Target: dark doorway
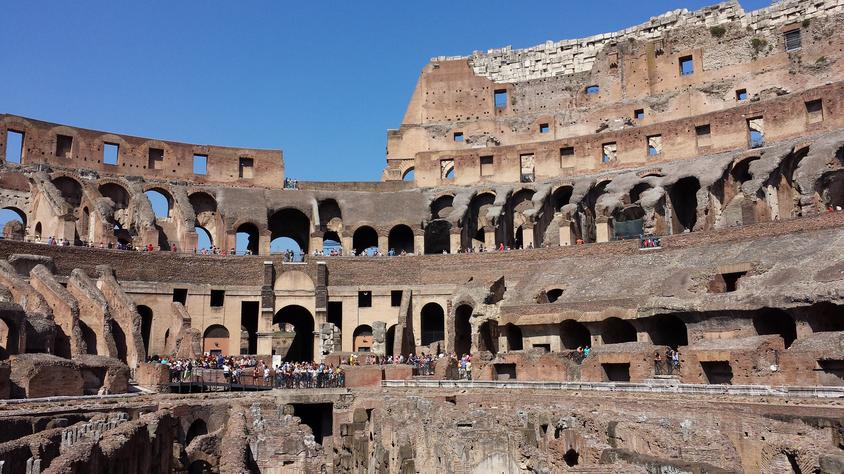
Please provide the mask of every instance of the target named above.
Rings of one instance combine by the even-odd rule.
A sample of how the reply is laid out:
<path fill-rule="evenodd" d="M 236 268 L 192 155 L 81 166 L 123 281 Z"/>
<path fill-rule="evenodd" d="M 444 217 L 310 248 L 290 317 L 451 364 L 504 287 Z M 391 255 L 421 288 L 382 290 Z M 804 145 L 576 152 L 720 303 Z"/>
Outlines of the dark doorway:
<path fill-rule="evenodd" d="M 564 320 L 560 326 L 560 335 L 563 348 L 571 350 L 575 350 L 579 347 L 583 348 L 591 344 L 591 335 L 588 329 L 582 324 L 573 320 Z"/>
<path fill-rule="evenodd" d="M 793 318 L 787 313 L 781 310 L 773 309 L 763 309 L 761 313 L 753 317 L 753 325 L 759 335 L 780 335 L 783 339 L 785 348 L 787 348 L 793 343 L 796 338 L 796 324 Z"/>
<path fill-rule="evenodd" d="M 245 301 L 241 303 L 241 326 L 247 333 L 247 337 L 246 354 L 257 354 L 257 336 L 259 309 L 259 302 Z"/>
<path fill-rule="evenodd" d="M 455 318 L 454 322 L 455 328 L 454 336 L 455 340 L 455 348 L 454 350 L 458 357 L 469 353 L 471 349 L 471 327 L 470 320 L 473 310 L 471 306 L 463 304 L 457 307 L 455 313 Z"/>
<path fill-rule="evenodd" d="M 523 337 L 521 329 L 517 326 L 511 323 L 504 326 L 507 340 L 508 344 L 509 351 L 516 351 L 523 350 Z"/>
<path fill-rule="evenodd" d="M 295 416 L 300 418 L 301 422 L 311 428 L 315 442 L 322 444 L 324 438 L 329 437 L 333 435 L 333 403 L 316 403 L 314 404 L 292 404 Z"/>
<path fill-rule="evenodd" d="M 637 339 L 636 330 L 631 323 L 616 317 L 607 318 L 603 323 L 603 329 L 602 336 L 604 344 L 612 344 L 630 342 L 636 342 Z"/>
<path fill-rule="evenodd" d="M 601 364 L 605 377 L 605 381 L 614 382 L 630 382 L 630 363 L 605 363 Z"/>
<path fill-rule="evenodd" d="M 428 345 L 438 341 L 444 340 L 444 312 L 441 306 L 436 303 L 428 303 L 421 309 L 421 341 L 422 345 Z"/>
<path fill-rule="evenodd" d="M 287 361 L 313 361 L 314 346 L 314 321 L 313 317 L 309 311 L 303 307 L 296 305 L 289 305 L 278 311 L 273 319 L 273 324 L 289 324 L 293 325 L 295 334 L 293 341 L 287 353 L 283 359 Z"/>
<path fill-rule="evenodd" d="M 137 310 L 141 318 L 141 332 L 144 348 L 147 354 L 150 355 L 150 341 L 153 318 L 153 313 L 151 309 L 144 305 L 137 306 Z"/>

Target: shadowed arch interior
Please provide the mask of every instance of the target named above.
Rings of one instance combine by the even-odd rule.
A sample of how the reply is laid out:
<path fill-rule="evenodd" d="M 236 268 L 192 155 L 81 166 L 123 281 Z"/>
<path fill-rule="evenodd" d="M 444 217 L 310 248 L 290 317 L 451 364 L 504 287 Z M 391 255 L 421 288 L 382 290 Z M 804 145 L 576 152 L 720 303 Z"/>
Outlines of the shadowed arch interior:
<path fill-rule="evenodd" d="M 315 325 L 313 316 L 306 308 L 296 305 L 288 305 L 279 310 L 275 315 L 273 319 L 273 325 L 289 324 L 293 326 L 294 330 L 294 338 L 286 354 L 282 354 L 284 360 L 289 361 L 312 361 L 314 354 L 314 331 Z"/>

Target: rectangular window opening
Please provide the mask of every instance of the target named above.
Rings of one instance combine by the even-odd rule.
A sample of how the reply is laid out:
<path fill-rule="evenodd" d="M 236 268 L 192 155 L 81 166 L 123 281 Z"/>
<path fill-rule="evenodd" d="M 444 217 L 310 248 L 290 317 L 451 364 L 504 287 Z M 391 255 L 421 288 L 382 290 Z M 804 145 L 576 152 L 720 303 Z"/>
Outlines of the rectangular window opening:
<path fill-rule="evenodd" d="M 614 382 L 630 382 L 630 363 L 605 363 L 601 364 L 604 374 L 605 381 Z"/>
<path fill-rule="evenodd" d="M 481 172 L 481 176 L 490 176 L 494 174 L 494 168 L 493 170 L 494 160 L 494 156 L 481 156 L 480 159 Z"/>
<path fill-rule="evenodd" d="M 636 109 L 634 112 L 634 118 L 638 120 L 644 119 L 645 118 L 645 114 L 644 109 Z"/>
<path fill-rule="evenodd" d="M 709 124 L 704 124 L 706 125 L 695 126 L 696 139 L 697 147 L 706 147 L 711 146 L 711 129 Z"/>
<path fill-rule="evenodd" d="M 823 108 L 822 99 L 818 99 L 806 102 L 805 103 L 808 123 L 817 123 L 823 121 Z"/>
<path fill-rule="evenodd" d="M 9 163 L 22 163 L 24 154 L 24 148 L 25 136 L 24 132 L 17 131 L 9 129 L 11 130 L 7 130 L 6 151 L 5 161 Z"/>
<path fill-rule="evenodd" d="M 745 89 L 738 89 L 740 90 L 736 90 L 736 100 L 738 101 L 742 101 L 747 100 L 748 96 L 747 90 Z"/>
<path fill-rule="evenodd" d="M 505 109 L 508 104 L 508 93 L 506 89 L 499 89 L 494 91 L 494 101 L 496 109 Z"/>
<path fill-rule="evenodd" d="M 71 158 L 72 149 L 73 137 L 64 135 L 56 135 L 56 145 L 55 156 L 61 158 Z"/>
<path fill-rule="evenodd" d="M 207 175 L 207 155 L 197 154 L 193 154 L 193 173 L 197 175 Z"/>
<path fill-rule="evenodd" d="M 391 307 L 400 307 L 402 298 L 403 292 L 402 290 L 391 290 Z"/>
<path fill-rule="evenodd" d="M 610 143 L 606 143 L 602 145 L 602 158 L 601 156 L 602 163 L 609 163 L 615 161 L 617 153 L 617 145 L 614 141 Z"/>
<path fill-rule="evenodd" d="M 550 131 L 550 127 L 548 123 L 541 123 L 539 126 L 539 132 L 542 134 L 549 133 Z"/>
<path fill-rule="evenodd" d="M 747 274 L 747 271 L 742 271 L 740 272 L 734 272 L 717 274 L 709 284 L 709 293 L 728 293 L 737 291 L 740 279 Z"/>
<path fill-rule="evenodd" d="M 694 72 L 694 62 L 692 56 L 684 56 L 679 58 L 679 67 L 680 75 L 683 76 L 692 75 Z"/>
<path fill-rule="evenodd" d="M 534 154 L 530 153 L 531 154 L 520 154 L 520 181 L 524 183 L 535 182 L 535 159 Z"/>
<path fill-rule="evenodd" d="M 153 170 L 160 170 L 164 168 L 164 150 L 155 148 L 149 148 L 148 153 L 148 169 Z"/>
<path fill-rule="evenodd" d="M 456 142 L 463 142 L 464 140 L 464 136 L 462 132 L 454 132 L 453 137 L 453 141 Z"/>
<path fill-rule="evenodd" d="M 446 180 L 453 180 L 455 177 L 455 168 L 453 159 L 445 159 L 440 161 L 441 171 L 441 179 Z"/>
<path fill-rule="evenodd" d="M 512 363 L 497 363 L 493 365 L 494 374 L 496 380 L 517 380 L 516 364 Z"/>
<path fill-rule="evenodd" d="M 253 178 L 253 166 L 254 162 L 252 158 L 242 157 L 239 160 L 239 178 L 247 178 L 245 179 Z"/>
<path fill-rule="evenodd" d="M 225 290 L 211 290 L 210 295 L 210 307 L 223 307 L 225 298 Z"/>
<path fill-rule="evenodd" d="M 561 147 L 559 152 L 560 154 L 560 166 L 565 168 L 568 164 L 567 161 L 574 157 L 574 147 L 570 146 L 564 146 L 566 147 Z"/>
<path fill-rule="evenodd" d="M 533 349 L 540 350 L 545 353 L 550 353 L 551 351 L 551 345 L 549 344 L 533 344 Z"/>
<path fill-rule="evenodd" d="M 788 52 L 799 50 L 801 47 L 801 33 L 800 29 L 795 29 L 784 33 L 784 37 L 785 49 Z"/>
<path fill-rule="evenodd" d="M 701 361 L 701 367 L 704 373 L 707 383 L 712 384 L 724 384 L 728 385 L 732 384 L 733 374 L 731 366 L 728 361 Z"/>
<path fill-rule="evenodd" d="M 662 153 L 662 139 L 661 135 L 654 135 L 652 136 L 648 136 L 647 138 L 648 156 L 654 157 Z"/>
<path fill-rule="evenodd" d="M 372 306 L 372 295 L 371 291 L 358 291 L 358 308 L 368 308 Z"/>
<path fill-rule="evenodd" d="M 337 328 L 342 329 L 342 302 L 333 302 L 329 301 L 327 308 L 327 322 L 334 324 Z"/>
<path fill-rule="evenodd" d="M 761 117 L 747 119 L 747 124 L 749 139 L 749 144 L 750 148 L 759 148 L 764 146 L 764 119 Z"/>
<path fill-rule="evenodd" d="M 599 93 L 601 88 L 597 85 L 591 85 L 586 87 L 585 91 L 587 95 L 594 95 Z"/>
<path fill-rule="evenodd" d="M 188 293 L 188 289 L 184 288 L 173 288 L 173 297 L 172 301 L 180 303 L 185 306 Z"/>
<path fill-rule="evenodd" d="M 103 143 L 103 163 L 109 165 L 118 165 L 119 149 L 119 145 L 111 143 Z"/>

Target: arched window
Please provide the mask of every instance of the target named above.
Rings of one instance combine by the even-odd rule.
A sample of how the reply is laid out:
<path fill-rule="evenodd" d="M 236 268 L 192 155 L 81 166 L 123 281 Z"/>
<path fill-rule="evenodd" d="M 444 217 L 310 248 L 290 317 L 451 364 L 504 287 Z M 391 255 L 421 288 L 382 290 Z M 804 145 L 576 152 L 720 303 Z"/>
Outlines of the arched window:
<path fill-rule="evenodd" d="M 204 228 L 200 226 L 196 226 L 195 231 L 198 237 L 197 244 L 197 250 L 202 251 L 200 250 L 207 249 L 211 249 L 213 245 L 213 240 L 211 234 Z"/>
<path fill-rule="evenodd" d="M 150 356 L 150 350 L 151 332 L 153 320 L 153 311 L 148 306 L 142 305 L 138 305 L 137 310 L 141 318 L 141 333 L 145 351 Z"/>
<path fill-rule="evenodd" d="M 357 352 L 369 352 L 372 350 L 373 340 L 373 336 L 372 327 L 368 325 L 360 325 L 353 331 L 353 350 Z"/>
<path fill-rule="evenodd" d="M 206 330 L 204 334 L 203 347 L 203 351 L 215 355 L 230 355 L 229 348 L 229 331 L 225 326 L 219 325 L 211 325 Z"/>
<path fill-rule="evenodd" d="M 397 254 L 401 254 L 403 252 L 410 254 L 414 252 L 414 235 L 412 230 L 406 225 L 400 224 L 393 227 L 390 231 L 388 237 L 388 248 Z"/>
<path fill-rule="evenodd" d="M 71 205 L 71 207 L 76 208 L 80 206 L 83 195 L 83 189 L 81 184 L 74 179 L 66 176 L 61 176 L 52 180 L 53 185 L 57 188 L 67 203 Z"/>
<path fill-rule="evenodd" d="M 172 197 L 165 191 L 158 188 L 148 190 L 144 193 L 148 199 L 151 205 L 156 218 L 163 219 L 169 218 L 171 214 L 173 203 Z"/>
<path fill-rule="evenodd" d="M 270 247 L 271 253 L 280 253 L 289 251 L 293 251 L 294 257 L 297 261 L 301 259 L 304 253 L 307 253 L 311 226 L 309 217 L 298 209 L 290 208 L 286 208 L 277 211 L 271 215 L 268 221 L 268 225 L 271 235 L 271 240 Z"/>
<path fill-rule="evenodd" d="M 354 231 L 352 245 L 356 254 L 360 254 L 364 252 L 371 253 L 378 248 L 378 236 L 376 231 L 372 227 L 366 226 L 362 226 Z"/>
<path fill-rule="evenodd" d="M 789 347 L 797 337 L 796 334 L 796 324 L 793 318 L 787 313 L 781 310 L 766 308 L 753 317 L 753 325 L 759 335 L 779 335 L 783 339 L 785 348 Z"/>
<path fill-rule="evenodd" d="M 514 351 L 523 350 L 523 335 L 521 329 L 517 326 L 511 323 L 504 326 L 508 345 L 510 351 Z"/>
<path fill-rule="evenodd" d="M 405 181 L 414 181 L 415 179 L 415 169 L 414 167 L 410 167 L 403 173 L 402 180 Z"/>
<path fill-rule="evenodd" d="M 444 340 L 444 313 L 443 309 L 439 304 L 431 302 L 422 307 L 421 314 L 421 343 L 424 347 L 435 342 Z"/>
<path fill-rule="evenodd" d="M 102 196 L 111 199 L 114 204 L 115 209 L 126 209 L 129 204 L 130 196 L 127 190 L 121 185 L 114 183 L 105 183 L 99 186 L 99 191 Z"/>
<path fill-rule="evenodd" d="M 259 251 L 259 233 L 256 225 L 249 223 L 244 223 L 237 227 L 236 232 L 236 253 L 239 255 L 250 253 L 254 255 L 257 255 Z"/>
<path fill-rule="evenodd" d="M 273 318 L 273 325 L 289 324 L 293 326 L 295 336 L 286 354 L 282 354 L 284 360 L 289 361 L 313 361 L 314 353 L 314 336 L 313 334 L 315 325 L 313 316 L 306 308 L 296 305 L 288 305 L 279 310 Z"/>
<path fill-rule="evenodd" d="M 450 230 L 452 227 L 451 223 L 445 220 L 435 220 L 428 223 L 425 229 L 425 254 L 434 254 L 451 253 L 451 248 Z"/>
<path fill-rule="evenodd" d="M 208 434 L 208 430 L 207 425 L 205 421 L 201 419 L 196 419 L 190 426 L 185 437 L 185 447 L 189 446 L 190 444 L 196 437 Z"/>
<path fill-rule="evenodd" d="M 26 215 L 20 209 L 12 207 L 7 207 L 0 210 L 0 229 L 2 229 L 2 234 L 5 239 L 21 240 L 24 238 L 26 231 Z"/>
<path fill-rule="evenodd" d="M 323 251 L 327 254 L 333 250 L 339 253 L 342 249 L 341 239 L 337 233 L 332 231 L 327 231 L 323 236 Z"/>
<path fill-rule="evenodd" d="M 582 324 L 573 320 L 564 320 L 560 326 L 560 333 L 562 348 L 570 350 L 574 350 L 580 347 L 582 348 L 591 345 L 591 336 L 589 330 Z"/>

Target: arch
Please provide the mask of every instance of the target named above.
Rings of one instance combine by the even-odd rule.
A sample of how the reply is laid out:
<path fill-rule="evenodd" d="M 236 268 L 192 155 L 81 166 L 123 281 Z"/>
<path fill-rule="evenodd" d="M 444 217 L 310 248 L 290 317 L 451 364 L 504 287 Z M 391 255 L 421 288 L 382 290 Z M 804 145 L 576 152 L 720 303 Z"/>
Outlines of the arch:
<path fill-rule="evenodd" d="M 560 212 L 565 205 L 569 204 L 573 193 L 573 186 L 569 185 L 559 186 L 552 194 L 551 203 L 553 208 L 555 212 Z"/>
<path fill-rule="evenodd" d="M 373 342 L 373 331 L 371 326 L 365 324 L 357 326 L 353 332 L 353 350 L 357 352 L 369 352 L 372 350 Z"/>
<path fill-rule="evenodd" d="M 141 334 L 146 354 L 150 355 L 150 345 L 151 331 L 153 320 L 153 313 L 152 309 L 144 305 L 138 305 L 137 310 L 141 318 Z"/>
<path fill-rule="evenodd" d="M 638 203 L 641 199 L 641 195 L 647 190 L 652 188 L 651 184 L 647 182 L 640 182 L 632 187 L 629 193 L 631 203 Z"/>
<path fill-rule="evenodd" d="M 155 187 L 147 190 L 144 193 L 148 200 L 157 219 L 165 219 L 171 217 L 174 201 L 172 195 L 167 191 L 162 188 Z"/>
<path fill-rule="evenodd" d="M 130 199 L 130 194 L 122 185 L 111 182 L 107 182 L 100 185 L 98 189 L 102 196 L 110 199 L 114 204 L 114 209 L 124 209 L 128 208 Z"/>
<path fill-rule="evenodd" d="M 620 240 L 634 238 L 638 237 L 644 233 L 644 220 L 645 212 L 643 208 L 637 204 L 633 204 L 616 209 L 613 213 L 613 230 L 614 238 Z"/>
<path fill-rule="evenodd" d="M 404 224 L 398 224 L 391 229 L 388 235 L 388 248 L 395 251 L 396 254 L 403 252 L 410 254 L 414 253 L 414 234 L 410 227 Z"/>
<path fill-rule="evenodd" d="M 679 180 L 669 188 L 669 196 L 673 212 L 672 217 L 672 225 L 673 233 L 680 233 L 684 231 L 693 231 L 697 220 L 697 192 L 700 188 L 700 183 L 696 177 L 686 177 Z"/>
<path fill-rule="evenodd" d="M 258 228 L 255 224 L 247 222 L 239 225 L 235 231 L 236 249 L 236 253 L 241 255 L 248 253 L 255 255 L 259 254 L 259 233 Z"/>
<path fill-rule="evenodd" d="M 581 323 L 574 320 L 564 320 L 560 325 L 560 332 L 561 344 L 564 349 L 573 350 L 591 345 L 591 332 Z"/>
<path fill-rule="evenodd" d="M 564 453 L 563 459 L 567 466 L 573 467 L 579 464 L 579 460 L 580 456 L 578 452 L 574 448 L 570 448 Z"/>
<path fill-rule="evenodd" d="M 423 306 L 420 314 L 421 336 L 421 345 L 426 346 L 436 342 L 444 340 L 445 334 L 444 311 L 441 305 L 434 302 L 430 302 Z"/>
<path fill-rule="evenodd" d="M 471 352 L 471 326 L 470 319 L 473 313 L 473 307 L 467 304 L 461 304 L 455 309 L 454 326 L 454 351 L 458 357 Z"/>
<path fill-rule="evenodd" d="M 471 201 L 467 212 L 464 218 L 463 233 L 461 239 L 461 244 L 462 248 L 471 248 L 485 243 L 484 227 L 494 227 L 492 222 L 487 215 L 487 211 L 494 205 L 496 197 L 494 193 L 490 192 L 482 192 L 474 197 Z"/>
<path fill-rule="evenodd" d="M 2 237 L 8 239 L 21 240 L 25 237 L 26 231 L 26 214 L 18 208 L 9 206 L 0 209 L 0 228 L 2 228 Z"/>
<path fill-rule="evenodd" d="M 522 248 L 524 245 L 523 235 L 524 231 L 524 226 L 530 222 L 530 218 L 525 213 L 528 209 L 533 209 L 533 204 L 532 199 L 535 193 L 533 189 L 521 189 L 513 194 L 509 200 L 507 208 L 508 209 L 507 220 L 510 222 L 506 229 L 507 234 L 505 237 L 506 243 L 513 248 Z"/>
<path fill-rule="evenodd" d="M 733 164 L 730 170 L 730 178 L 736 183 L 741 184 L 753 178 L 749 170 L 749 169 L 752 162 L 760 159 L 760 156 L 752 156 L 748 157 L 745 157 L 738 160 Z"/>
<path fill-rule="evenodd" d="M 479 351 L 489 351 L 493 356 L 497 355 L 499 347 L 498 342 L 498 323 L 493 320 L 488 320 L 481 324 L 479 331 L 478 346 Z"/>
<path fill-rule="evenodd" d="M 371 226 L 361 226 L 356 229 L 353 235 L 353 240 L 352 247 L 356 254 L 360 254 L 365 251 L 371 248 L 378 248 L 378 234 Z"/>
<path fill-rule="evenodd" d="M 516 324 L 509 323 L 504 326 L 509 351 L 516 351 L 523 350 L 523 335 L 521 330 Z"/>
<path fill-rule="evenodd" d="M 604 344 L 612 344 L 630 342 L 637 342 L 637 337 L 636 330 L 630 322 L 616 317 L 611 317 L 603 321 L 601 334 Z"/>
<path fill-rule="evenodd" d="M 438 219 L 428 223 L 425 229 L 424 246 L 424 254 L 439 254 L 451 252 L 451 244 L 450 231 L 452 227 L 451 223 L 445 220 Z"/>
<path fill-rule="evenodd" d="M 778 309 L 766 308 L 753 317 L 752 323 L 758 335 L 778 335 L 783 339 L 785 348 L 789 347 L 797 337 L 796 330 L 796 324 L 793 318 L 786 312 Z"/>
<path fill-rule="evenodd" d="M 35 228 L 34 229 L 35 235 L 40 237 L 42 234 L 42 225 L 40 222 L 36 222 Z"/>
<path fill-rule="evenodd" d="M 320 200 L 318 203 L 319 223 L 322 226 L 327 226 L 334 218 L 342 220 L 342 211 L 337 201 L 332 198 Z"/>
<path fill-rule="evenodd" d="M 212 472 L 212 468 L 211 464 L 204 460 L 195 460 L 189 464 L 188 469 L 188 474 L 206 474 Z"/>
<path fill-rule="evenodd" d="M 189 195 L 189 201 L 196 215 L 206 212 L 211 213 L 217 213 L 217 202 L 215 198 L 206 192 L 202 191 L 198 192 L 195 192 Z"/>
<path fill-rule="evenodd" d="M 80 207 L 83 195 L 83 188 L 79 181 L 67 176 L 60 176 L 52 179 L 52 184 L 58 189 L 64 200 L 74 208 Z"/>
<path fill-rule="evenodd" d="M 230 355 L 229 348 L 229 331 L 224 325 L 215 324 L 208 327 L 203 334 L 203 352 L 221 355 Z"/>
<path fill-rule="evenodd" d="M 189 446 L 194 439 L 200 436 L 208 434 L 208 430 L 207 423 L 202 419 L 197 419 L 192 422 L 185 436 L 184 445 L 185 447 Z"/>
<path fill-rule="evenodd" d="M 214 245 L 213 238 L 211 234 L 208 230 L 201 226 L 195 226 L 195 231 L 198 237 L 197 242 L 197 249 L 210 249 Z"/>
<path fill-rule="evenodd" d="M 844 208 L 844 170 L 836 170 L 834 171 L 825 173 L 820 177 L 815 185 L 816 190 L 824 207 L 830 209 Z"/>
<path fill-rule="evenodd" d="M 688 345 L 688 334 L 686 324 L 678 316 L 671 314 L 653 316 L 645 320 L 647 331 L 653 344 L 658 345 L 670 346 L 673 349 L 677 350 L 679 346 L 684 346 Z"/>
<path fill-rule="evenodd" d="M 406 169 L 402 175 L 402 181 L 414 181 L 415 179 L 415 167 L 411 166 L 407 170 Z"/>
<path fill-rule="evenodd" d="M 287 361 L 312 361 L 314 354 L 314 336 L 313 334 L 315 325 L 313 315 L 305 308 L 298 305 L 289 305 L 280 309 L 275 315 L 273 319 L 273 324 L 291 324 L 294 328 L 294 338 L 288 350 L 283 359 Z"/>
<path fill-rule="evenodd" d="M 300 253 L 307 253 L 311 226 L 309 217 L 305 213 L 298 209 L 292 208 L 284 208 L 273 213 L 268 220 L 268 230 L 270 231 L 271 245 L 271 250 L 278 251 L 283 248 L 278 246 L 285 246 L 289 249 L 296 251 L 290 244 L 295 243 Z M 280 238 L 290 239 L 290 241 L 281 241 Z"/>
<path fill-rule="evenodd" d="M 323 250 L 330 249 L 341 250 L 342 248 L 341 239 L 338 233 L 333 231 L 328 231 L 323 234 Z"/>
<path fill-rule="evenodd" d="M 432 219 L 444 219 L 449 216 L 453 209 L 453 205 L 454 195 L 444 195 L 435 199 L 430 206 L 430 210 Z"/>

